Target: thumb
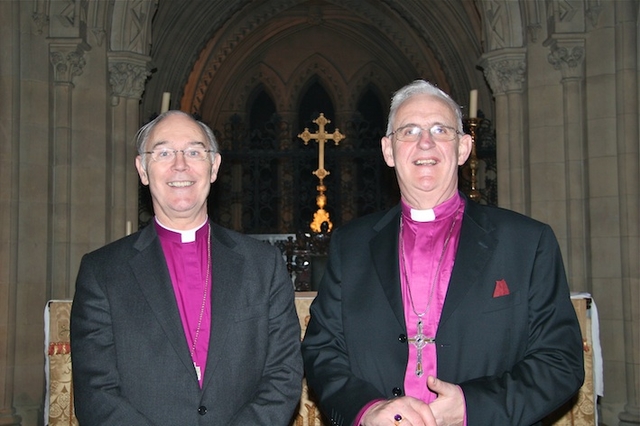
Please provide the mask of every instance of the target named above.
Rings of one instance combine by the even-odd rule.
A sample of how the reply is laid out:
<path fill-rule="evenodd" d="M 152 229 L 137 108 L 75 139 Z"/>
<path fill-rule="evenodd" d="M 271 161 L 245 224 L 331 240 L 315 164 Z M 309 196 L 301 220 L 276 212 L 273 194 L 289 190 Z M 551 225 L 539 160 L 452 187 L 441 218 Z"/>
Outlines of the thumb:
<path fill-rule="evenodd" d="M 441 381 L 439 380 L 434 376 L 429 376 L 427 380 L 427 387 L 432 391 L 436 393 L 440 393 L 439 390 L 442 390 Z"/>

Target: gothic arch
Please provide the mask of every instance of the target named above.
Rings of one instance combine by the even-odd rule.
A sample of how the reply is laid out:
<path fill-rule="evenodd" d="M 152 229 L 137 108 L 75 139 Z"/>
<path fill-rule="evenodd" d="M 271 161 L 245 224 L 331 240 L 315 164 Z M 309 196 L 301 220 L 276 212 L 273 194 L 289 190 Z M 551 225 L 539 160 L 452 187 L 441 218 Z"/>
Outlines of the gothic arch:
<path fill-rule="evenodd" d="M 521 0 L 518 2 L 507 0 L 495 0 L 493 1 L 482 1 L 478 3 L 482 14 L 483 27 L 483 32 L 485 43 L 485 53 L 506 48 L 518 48 L 524 46 L 524 28 L 521 7 L 521 2 L 526 2 L 530 0 Z"/>
<path fill-rule="evenodd" d="M 286 89 L 285 84 L 274 70 L 264 64 L 258 64 L 247 72 L 238 74 L 238 78 L 229 82 L 228 86 L 234 88 L 233 90 L 220 94 L 220 101 L 216 110 L 210 110 L 206 120 L 212 124 L 225 122 L 232 114 L 239 114 L 244 117 L 246 110 L 246 104 L 248 99 L 257 86 L 261 84 L 276 103 L 276 108 L 280 111 L 285 107 L 281 101 L 285 97 Z"/>
<path fill-rule="evenodd" d="M 349 83 L 349 90 L 346 102 L 345 108 L 350 111 L 355 111 L 358 100 L 366 86 L 372 85 L 378 89 L 383 106 L 388 107 L 390 103 L 390 99 L 393 92 L 397 89 L 398 85 L 393 75 L 387 72 L 387 70 L 376 63 L 368 63 L 359 70 L 353 77 Z"/>
<path fill-rule="evenodd" d="M 287 103 L 288 110 L 292 111 L 296 111 L 300 100 L 300 96 L 304 89 L 309 83 L 312 76 L 317 76 L 319 80 L 326 89 L 334 104 L 336 111 L 342 110 L 345 103 L 345 93 L 347 93 L 347 85 L 339 71 L 330 60 L 318 54 L 314 54 L 308 58 L 297 67 L 292 74 L 288 84 Z"/>
<path fill-rule="evenodd" d="M 482 75 L 471 67 L 464 65 L 468 58 L 480 57 L 481 50 L 475 30 L 480 24 L 462 25 L 455 20 L 472 20 L 478 13 L 474 4 L 425 3 L 418 1 L 397 2 L 385 1 L 375 3 L 375 7 L 368 1 L 326 1 L 336 8 L 339 18 L 324 21 L 321 11 L 317 16 L 312 11 L 306 14 L 293 10 L 306 2 L 299 0 L 282 0 L 251 8 L 222 8 L 221 13 L 226 14 L 226 21 L 218 19 L 211 22 L 202 21 L 200 16 L 189 26 L 201 28 L 199 35 L 193 34 L 193 39 L 202 39 L 202 48 L 197 52 L 174 51 L 177 56 L 171 58 L 171 69 L 178 67 L 175 63 L 188 64 L 192 67 L 183 74 L 185 80 L 176 87 L 180 77 L 174 73 L 172 93 L 183 93 L 181 103 L 183 109 L 187 108 L 198 113 L 211 84 L 224 66 L 239 49 L 249 49 L 246 45 L 249 38 L 261 33 L 263 38 L 294 33 L 296 27 L 304 28 L 321 23 L 335 25 L 334 29 L 343 31 L 351 41 L 356 40 L 357 34 L 369 34 L 359 43 L 365 43 L 372 52 L 376 51 L 376 61 L 396 68 L 394 89 L 415 78 L 422 77 L 436 82 L 446 90 L 453 91 L 457 99 L 466 98 L 469 88 L 478 86 Z M 157 82 L 166 78 L 163 66 L 168 59 L 157 58 L 158 71 L 148 84 L 149 92 L 153 93 Z M 161 44 L 184 39 L 184 34 L 171 40 L 170 35 L 162 34 Z M 213 7 L 208 4 L 200 4 L 200 15 L 207 15 Z M 441 13 L 443 7 L 453 8 L 455 13 Z M 179 23 L 183 20 L 180 16 L 172 20 Z M 207 41 L 201 38 L 211 34 Z M 278 20 L 278 25 L 269 24 Z M 463 49 L 462 53 L 456 53 L 458 49 Z M 427 21 L 434 23 L 428 27 Z M 451 28 L 457 28 L 455 34 Z M 287 12 L 287 19 L 282 19 Z"/>

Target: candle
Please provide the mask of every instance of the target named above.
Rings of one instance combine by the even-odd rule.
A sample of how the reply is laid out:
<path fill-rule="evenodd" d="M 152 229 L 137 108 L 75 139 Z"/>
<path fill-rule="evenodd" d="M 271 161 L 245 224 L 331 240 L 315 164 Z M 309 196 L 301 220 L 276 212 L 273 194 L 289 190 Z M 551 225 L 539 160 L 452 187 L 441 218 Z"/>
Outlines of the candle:
<path fill-rule="evenodd" d="M 170 92 L 164 92 L 162 96 L 162 102 L 161 109 L 161 113 L 163 113 L 169 110 L 170 96 L 171 96 Z"/>
<path fill-rule="evenodd" d="M 132 232 L 132 223 L 131 221 L 127 221 L 126 224 L 126 235 L 130 235 Z"/>
<path fill-rule="evenodd" d="M 469 119 L 470 118 L 476 118 L 477 116 L 477 111 L 478 107 L 477 106 L 478 92 L 476 89 L 472 89 L 470 93 Z"/>

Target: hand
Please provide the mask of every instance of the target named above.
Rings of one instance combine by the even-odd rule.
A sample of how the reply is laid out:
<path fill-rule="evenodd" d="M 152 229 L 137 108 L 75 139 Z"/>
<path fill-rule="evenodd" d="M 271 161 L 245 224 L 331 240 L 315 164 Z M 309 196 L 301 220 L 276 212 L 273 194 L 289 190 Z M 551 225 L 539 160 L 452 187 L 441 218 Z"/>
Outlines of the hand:
<path fill-rule="evenodd" d="M 403 426 L 437 426 L 435 419 L 429 406 L 422 401 L 412 397 L 406 396 L 374 403 L 363 415 L 360 423 L 364 426 L 390 426 L 394 425 Z M 402 416 L 398 421 L 394 419 L 396 415 Z"/>
<path fill-rule="evenodd" d="M 428 405 L 429 406 L 438 426 L 463 426 L 465 417 L 465 403 L 464 394 L 462 390 L 459 386 L 440 380 L 430 375 L 427 380 L 427 385 L 430 390 L 438 395 L 436 399 Z"/>

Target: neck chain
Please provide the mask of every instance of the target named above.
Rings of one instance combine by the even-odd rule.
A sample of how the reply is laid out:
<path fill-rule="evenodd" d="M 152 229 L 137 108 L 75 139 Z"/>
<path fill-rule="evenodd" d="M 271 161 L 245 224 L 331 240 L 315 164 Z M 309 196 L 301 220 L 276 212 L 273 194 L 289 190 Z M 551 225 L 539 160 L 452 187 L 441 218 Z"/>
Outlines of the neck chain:
<path fill-rule="evenodd" d="M 400 239 L 399 243 L 401 251 L 401 260 L 402 270 L 410 300 L 412 310 L 418 318 L 416 336 L 407 340 L 417 348 L 417 359 L 415 375 L 419 377 L 423 375 L 424 371 L 422 365 L 422 349 L 428 344 L 435 343 L 435 337 L 428 337 L 423 334 L 423 325 L 422 318 L 429 311 L 442 264 L 444 258 L 459 214 L 459 208 L 455 213 L 451 226 L 446 237 L 442 251 L 439 259 L 429 295 L 429 298 L 425 310 L 419 313 L 416 311 L 406 266 L 406 258 L 403 235 L 403 228 L 404 218 L 401 216 L 400 229 Z"/>
<path fill-rule="evenodd" d="M 197 363 L 194 357 L 197 343 L 201 328 L 203 316 L 205 311 L 209 282 L 209 278 L 211 274 L 211 227 L 208 223 L 207 248 L 207 267 L 205 275 L 205 281 L 203 289 L 203 294 L 201 307 L 198 322 L 193 341 L 190 353 L 197 376 L 199 382 L 201 379 L 201 367 Z"/>

